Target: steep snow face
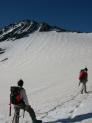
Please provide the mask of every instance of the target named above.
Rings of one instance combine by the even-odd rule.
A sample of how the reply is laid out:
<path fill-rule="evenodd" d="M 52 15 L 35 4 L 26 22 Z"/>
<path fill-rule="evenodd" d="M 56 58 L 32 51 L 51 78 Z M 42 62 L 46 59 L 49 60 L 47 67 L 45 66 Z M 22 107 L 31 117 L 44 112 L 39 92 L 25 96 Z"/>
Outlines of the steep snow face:
<path fill-rule="evenodd" d="M 79 33 L 58 33 L 54 31 L 50 31 L 52 32 L 36 32 L 29 35 L 29 37 L 21 38 L 23 39 L 18 39 L 13 42 L 12 40 L 8 41 L 0 42 L 0 47 L 1 49 L 5 49 L 6 52 L 0 55 L 0 72 L 1 70 L 0 83 L 0 123 L 10 122 L 12 117 L 10 119 L 8 116 L 9 91 L 11 85 L 16 85 L 17 81 L 21 78 L 23 79 L 25 84 L 24 85 L 27 90 L 27 93 L 29 98 L 29 102 L 35 110 L 38 118 L 45 120 L 43 121 L 52 122 L 59 122 L 64 123 L 75 122 L 79 122 L 79 123 L 84 121 L 88 123 L 91 118 L 90 115 L 92 111 L 89 107 L 87 111 L 83 110 L 84 106 L 88 106 L 86 102 L 90 102 L 88 104 L 90 107 L 91 97 L 92 99 L 91 92 L 92 83 L 91 85 L 92 76 L 91 75 L 92 67 L 91 63 L 92 59 L 92 34 Z M 87 88 L 90 93 L 82 95 L 79 93 L 81 87 L 78 88 L 78 76 L 80 69 L 85 67 L 87 66 L 88 68 L 89 76 L 89 80 L 87 86 Z M 20 118 L 20 122 L 23 123 L 30 122 L 30 119 L 26 113 L 25 115 L 25 119 Z M 84 116 L 84 120 L 83 118 L 82 116 Z M 82 115 L 85 114 L 86 116 Z M 80 112 L 78 111 L 81 110 Z"/>

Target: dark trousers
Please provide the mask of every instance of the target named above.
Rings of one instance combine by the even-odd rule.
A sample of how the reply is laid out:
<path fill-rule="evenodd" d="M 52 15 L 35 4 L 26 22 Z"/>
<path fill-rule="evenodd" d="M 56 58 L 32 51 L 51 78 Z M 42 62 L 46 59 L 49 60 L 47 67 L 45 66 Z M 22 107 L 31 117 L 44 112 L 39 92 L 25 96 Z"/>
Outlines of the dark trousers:
<path fill-rule="evenodd" d="M 81 82 L 82 84 L 81 93 L 84 93 L 82 92 L 87 93 L 86 85 L 87 81 L 83 80 L 85 81 Z"/>
<path fill-rule="evenodd" d="M 36 119 L 36 116 L 34 111 L 33 108 L 32 109 L 30 105 L 20 105 L 16 106 L 18 105 L 14 106 L 15 112 L 15 123 L 19 123 L 19 119 L 20 109 L 24 109 L 23 110 L 28 112 L 30 116 L 33 121 Z"/>

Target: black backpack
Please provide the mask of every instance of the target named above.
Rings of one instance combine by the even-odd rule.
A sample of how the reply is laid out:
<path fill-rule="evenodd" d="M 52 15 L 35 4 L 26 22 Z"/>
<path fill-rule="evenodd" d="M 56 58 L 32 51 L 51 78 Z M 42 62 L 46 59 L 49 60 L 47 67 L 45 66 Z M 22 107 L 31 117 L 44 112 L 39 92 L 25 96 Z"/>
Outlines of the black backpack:
<path fill-rule="evenodd" d="M 11 92 L 10 95 L 10 100 L 11 104 L 13 104 L 17 105 L 23 102 L 23 99 L 21 99 L 20 92 L 21 89 L 23 89 L 17 86 L 11 86 L 10 91 Z"/>

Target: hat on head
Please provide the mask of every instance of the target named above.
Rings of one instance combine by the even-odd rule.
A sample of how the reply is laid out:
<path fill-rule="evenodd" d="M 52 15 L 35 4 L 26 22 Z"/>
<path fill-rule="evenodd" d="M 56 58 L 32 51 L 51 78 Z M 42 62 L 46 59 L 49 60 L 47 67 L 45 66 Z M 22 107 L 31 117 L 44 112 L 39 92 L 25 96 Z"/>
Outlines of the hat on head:
<path fill-rule="evenodd" d="M 23 86 L 23 82 L 24 83 L 22 79 L 20 79 L 17 84 L 19 85 L 17 86 Z"/>

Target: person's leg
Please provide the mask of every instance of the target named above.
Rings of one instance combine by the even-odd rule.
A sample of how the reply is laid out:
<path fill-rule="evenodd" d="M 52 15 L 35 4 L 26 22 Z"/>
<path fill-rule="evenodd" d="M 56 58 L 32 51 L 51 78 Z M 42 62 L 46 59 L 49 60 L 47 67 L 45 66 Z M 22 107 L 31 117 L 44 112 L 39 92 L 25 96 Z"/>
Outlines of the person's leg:
<path fill-rule="evenodd" d="M 20 107 L 19 105 L 20 109 L 22 109 L 28 112 L 33 122 L 34 123 L 42 123 L 42 121 L 41 120 L 37 120 L 36 117 L 35 113 L 33 109 L 30 105 L 20 105 Z"/>
<path fill-rule="evenodd" d="M 84 86 L 84 84 L 82 82 L 81 94 L 83 94 Z"/>
<path fill-rule="evenodd" d="M 29 105 L 25 107 L 25 110 L 29 113 L 31 118 L 32 118 L 32 122 L 35 123 L 42 123 L 42 120 L 37 120 L 36 117 L 35 113 L 33 109 L 30 105 Z"/>
<path fill-rule="evenodd" d="M 28 106 L 25 106 L 25 111 L 27 111 L 31 117 L 33 121 L 34 120 L 36 119 L 35 111 L 34 113 L 33 107 L 32 109 L 30 105 L 26 105 Z"/>
<path fill-rule="evenodd" d="M 84 85 L 84 92 L 87 93 L 86 86 L 86 82 Z"/>
<path fill-rule="evenodd" d="M 19 117 L 20 109 L 17 107 L 14 108 L 15 110 L 14 118 L 15 116 L 14 120 L 15 122 L 13 123 L 19 123 Z"/>

